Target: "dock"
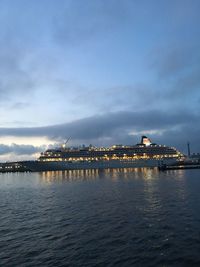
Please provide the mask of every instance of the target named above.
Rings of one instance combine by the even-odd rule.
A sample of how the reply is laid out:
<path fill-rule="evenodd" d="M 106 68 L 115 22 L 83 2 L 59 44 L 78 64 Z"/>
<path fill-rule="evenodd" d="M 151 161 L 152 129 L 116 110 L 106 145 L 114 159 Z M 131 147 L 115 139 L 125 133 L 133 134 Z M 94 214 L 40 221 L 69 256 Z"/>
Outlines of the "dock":
<path fill-rule="evenodd" d="M 20 162 L 7 162 L 5 163 L 0 163 L 0 173 L 15 172 L 25 172 L 30 171 Z"/>
<path fill-rule="evenodd" d="M 200 164 L 185 164 L 181 165 L 163 165 L 158 167 L 158 168 L 160 171 L 171 170 L 176 170 L 191 169 L 200 169 Z"/>

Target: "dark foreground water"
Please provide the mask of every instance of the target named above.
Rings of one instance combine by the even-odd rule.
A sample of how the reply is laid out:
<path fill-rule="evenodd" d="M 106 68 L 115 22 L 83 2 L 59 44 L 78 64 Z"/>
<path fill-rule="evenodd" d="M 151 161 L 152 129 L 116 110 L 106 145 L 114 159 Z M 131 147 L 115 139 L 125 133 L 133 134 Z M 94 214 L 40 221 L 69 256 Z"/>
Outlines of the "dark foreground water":
<path fill-rule="evenodd" d="M 0 174 L 0 266 L 146 266 L 200 266 L 200 170 L 187 170 L 164 172 L 159 172 L 155 169 L 125 169 L 123 170 L 103 170 L 34 173 Z"/>

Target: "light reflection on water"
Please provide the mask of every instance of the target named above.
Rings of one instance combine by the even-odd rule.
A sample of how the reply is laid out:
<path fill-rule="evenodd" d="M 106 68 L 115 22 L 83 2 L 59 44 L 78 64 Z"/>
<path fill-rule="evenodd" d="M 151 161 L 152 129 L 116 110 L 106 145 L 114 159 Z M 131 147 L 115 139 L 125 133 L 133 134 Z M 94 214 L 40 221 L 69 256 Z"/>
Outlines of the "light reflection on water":
<path fill-rule="evenodd" d="M 50 171 L 38 173 L 41 183 L 48 185 L 57 183 L 70 182 L 74 182 L 95 181 L 98 179 L 109 179 L 110 181 L 119 183 L 122 179 L 122 183 L 126 181 L 139 180 L 143 189 L 144 199 L 146 202 L 146 209 L 151 212 L 155 213 L 156 209 L 158 213 L 162 208 L 163 199 L 161 198 L 170 193 L 171 188 L 165 186 L 165 180 L 171 179 L 175 179 L 176 189 L 176 197 L 181 201 L 187 198 L 187 191 L 185 187 L 185 170 L 178 170 L 167 172 L 161 172 L 156 168 L 119 168 L 117 169 L 107 169 L 101 170 L 97 169 L 79 170 L 54 171 Z M 162 177 L 163 181 L 160 181 L 160 177 Z M 162 192 L 162 197 L 161 197 L 160 193 Z"/>
<path fill-rule="evenodd" d="M 98 169 L 78 170 L 55 171 L 50 171 L 42 172 L 38 173 L 39 176 L 42 182 L 49 184 L 54 182 L 57 181 L 75 181 L 94 180 L 100 178 L 106 178 L 107 176 L 114 181 L 120 179 L 120 178 L 127 179 L 139 179 L 150 180 L 155 179 L 158 175 L 159 172 L 157 168 L 151 168 L 153 169 L 147 168 L 118 168 L 114 169 L 106 169 L 102 170 Z"/>

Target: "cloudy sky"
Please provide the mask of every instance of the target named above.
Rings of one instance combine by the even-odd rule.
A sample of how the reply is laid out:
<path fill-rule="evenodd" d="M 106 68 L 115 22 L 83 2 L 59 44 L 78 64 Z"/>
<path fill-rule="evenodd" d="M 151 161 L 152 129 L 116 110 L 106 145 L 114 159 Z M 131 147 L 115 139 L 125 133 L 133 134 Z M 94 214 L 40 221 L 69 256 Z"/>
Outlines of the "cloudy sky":
<path fill-rule="evenodd" d="M 174 146 L 186 153 L 186 143 L 190 140 L 192 152 L 200 152 L 200 18 L 199 14 L 200 6 L 200 0 L 134 0 L 39 0 L 0 0 L 0 160 L 32 158 L 39 152 L 45 149 L 47 145 L 61 142 L 70 137 L 69 145 L 80 144 L 109 145 L 114 143 L 133 144 L 138 142 L 141 134 L 147 134 L 154 142 Z"/>

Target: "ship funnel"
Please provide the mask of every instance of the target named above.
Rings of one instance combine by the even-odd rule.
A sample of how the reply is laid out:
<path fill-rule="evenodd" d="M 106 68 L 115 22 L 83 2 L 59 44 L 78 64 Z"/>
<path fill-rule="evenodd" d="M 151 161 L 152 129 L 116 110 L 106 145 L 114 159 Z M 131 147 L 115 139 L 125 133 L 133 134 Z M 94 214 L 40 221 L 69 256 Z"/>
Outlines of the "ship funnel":
<path fill-rule="evenodd" d="M 142 136 L 141 140 L 141 144 L 148 146 L 151 145 L 152 142 L 151 141 L 148 137 L 144 136 Z"/>

